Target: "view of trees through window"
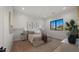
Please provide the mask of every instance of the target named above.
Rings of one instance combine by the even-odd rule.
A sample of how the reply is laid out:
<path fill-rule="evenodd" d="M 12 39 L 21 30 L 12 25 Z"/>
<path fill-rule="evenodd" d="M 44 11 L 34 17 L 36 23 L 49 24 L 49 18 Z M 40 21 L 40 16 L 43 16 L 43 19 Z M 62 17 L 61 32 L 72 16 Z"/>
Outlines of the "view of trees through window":
<path fill-rule="evenodd" d="M 64 23 L 63 19 L 58 19 L 56 20 L 50 21 L 50 30 L 63 30 L 63 27 Z"/>

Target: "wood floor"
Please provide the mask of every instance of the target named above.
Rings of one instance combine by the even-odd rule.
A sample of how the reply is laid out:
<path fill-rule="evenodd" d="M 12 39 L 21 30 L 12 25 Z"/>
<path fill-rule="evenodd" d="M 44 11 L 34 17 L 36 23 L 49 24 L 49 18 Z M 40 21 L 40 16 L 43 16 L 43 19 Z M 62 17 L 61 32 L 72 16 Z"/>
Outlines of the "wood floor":
<path fill-rule="evenodd" d="M 61 43 L 61 40 L 52 39 L 52 41 L 40 46 L 36 47 L 32 46 L 27 40 L 25 41 L 20 40 L 18 41 L 14 41 L 11 51 L 12 52 L 79 52 L 79 49 L 76 45 L 66 44 Z"/>
<path fill-rule="evenodd" d="M 53 49 L 56 49 L 60 44 L 61 46 L 61 42 L 62 41 L 58 40 L 53 39 L 52 41 L 38 47 L 35 47 L 30 44 L 27 40 L 25 41 L 20 40 L 18 41 L 14 41 L 11 51 L 12 52 L 50 52 L 55 50 Z"/>
<path fill-rule="evenodd" d="M 12 50 L 10 51 L 15 52 L 22 52 L 26 50 L 26 51 L 33 48 L 33 47 L 28 41 L 24 41 L 20 40 L 18 41 L 14 41 L 13 43 Z"/>

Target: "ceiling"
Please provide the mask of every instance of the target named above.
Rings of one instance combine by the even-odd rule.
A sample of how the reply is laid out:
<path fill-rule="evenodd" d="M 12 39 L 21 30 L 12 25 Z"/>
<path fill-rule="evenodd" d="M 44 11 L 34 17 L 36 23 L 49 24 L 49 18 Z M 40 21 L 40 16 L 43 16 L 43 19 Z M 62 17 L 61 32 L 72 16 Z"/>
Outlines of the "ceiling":
<path fill-rule="evenodd" d="M 75 9 L 75 7 L 71 6 L 16 6 L 14 7 L 13 7 L 15 11 L 18 11 L 25 14 L 37 17 L 48 18 L 46 17 L 54 16 L 60 13 L 67 12 L 68 12 Z"/>

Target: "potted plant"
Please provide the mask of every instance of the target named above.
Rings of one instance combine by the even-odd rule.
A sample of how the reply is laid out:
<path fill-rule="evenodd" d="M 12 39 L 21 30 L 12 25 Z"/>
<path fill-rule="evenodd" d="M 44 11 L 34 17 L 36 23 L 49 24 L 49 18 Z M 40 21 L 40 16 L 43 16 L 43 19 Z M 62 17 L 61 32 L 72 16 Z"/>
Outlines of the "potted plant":
<path fill-rule="evenodd" d="M 76 43 L 76 38 L 78 38 L 78 27 L 73 19 L 72 18 L 70 22 L 66 22 L 66 30 L 70 31 L 68 32 L 69 34 L 68 35 L 68 39 L 69 43 L 74 44 Z"/>

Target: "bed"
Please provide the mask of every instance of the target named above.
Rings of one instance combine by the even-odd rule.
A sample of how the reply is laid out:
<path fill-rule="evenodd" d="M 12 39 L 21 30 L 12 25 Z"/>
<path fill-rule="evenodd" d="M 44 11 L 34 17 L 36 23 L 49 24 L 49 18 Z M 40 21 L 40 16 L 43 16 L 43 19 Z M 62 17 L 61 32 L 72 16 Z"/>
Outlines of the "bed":
<path fill-rule="evenodd" d="M 42 37 L 41 32 L 42 31 L 34 31 L 34 33 L 28 33 L 28 41 L 33 45 L 37 44 L 35 43 L 34 42 L 34 41 L 38 41 L 41 40 Z"/>

